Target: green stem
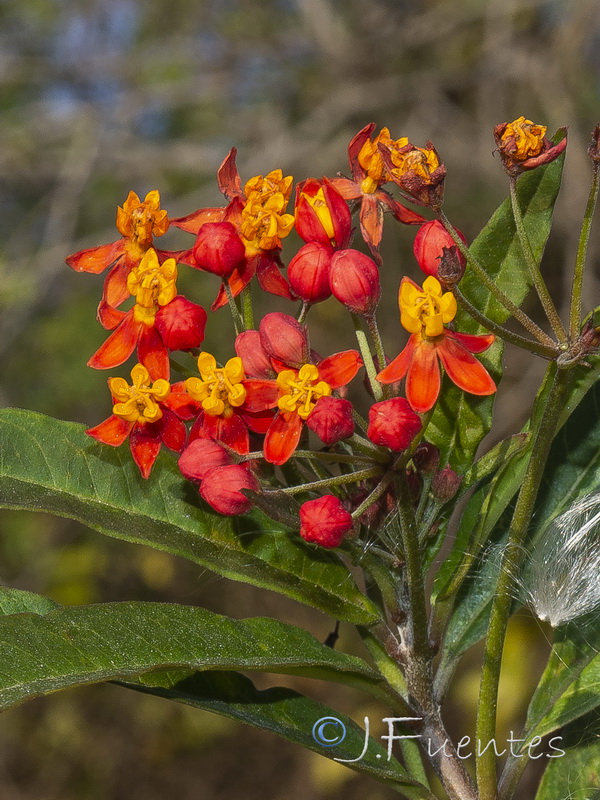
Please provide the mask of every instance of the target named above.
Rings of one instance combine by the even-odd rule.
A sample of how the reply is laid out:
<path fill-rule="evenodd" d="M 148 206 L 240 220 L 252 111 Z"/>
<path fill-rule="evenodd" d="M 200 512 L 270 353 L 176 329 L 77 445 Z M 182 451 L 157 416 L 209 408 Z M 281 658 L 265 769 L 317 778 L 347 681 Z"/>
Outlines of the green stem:
<path fill-rule="evenodd" d="M 296 450 L 292 457 L 298 458 L 315 459 L 327 462 L 331 462 L 352 464 L 360 462 L 372 462 L 373 458 L 369 455 L 359 455 L 323 452 L 319 451 Z"/>
<path fill-rule="evenodd" d="M 243 323 L 245 330 L 254 329 L 254 319 L 252 297 L 250 286 L 248 284 L 243 290 L 241 295 L 242 305 L 242 311 Z"/>
<path fill-rule="evenodd" d="M 579 335 L 581 321 L 583 277 L 587 258 L 587 252 L 592 222 L 597 201 L 600 183 L 600 164 L 594 161 L 592 181 L 579 239 L 575 266 L 570 311 L 570 337 L 573 343 Z"/>
<path fill-rule="evenodd" d="M 377 371 L 373 360 L 369 343 L 364 328 L 364 323 L 363 318 L 356 314 L 352 314 L 356 337 L 367 374 L 368 380 L 374 397 L 376 401 L 380 401 L 383 396 L 382 386 L 376 379 Z"/>
<path fill-rule="evenodd" d="M 509 181 L 511 204 L 518 237 L 526 263 L 528 267 L 531 279 L 546 314 L 548 320 L 559 342 L 565 342 L 567 338 L 566 332 L 542 275 L 530 243 L 525 227 L 516 188 L 516 178 L 511 177 Z"/>
<path fill-rule="evenodd" d="M 380 371 L 386 367 L 387 361 L 384 348 L 383 343 L 376 319 L 374 314 L 366 317 L 366 322 L 375 346 L 375 350 Z M 391 387 L 388 385 L 382 385 L 382 395 L 384 399 L 388 399 L 390 397 Z"/>
<path fill-rule="evenodd" d="M 457 286 L 453 286 L 452 291 L 455 296 L 458 303 L 472 318 L 485 328 L 507 342 L 513 345 L 547 359 L 553 359 L 560 352 L 557 346 L 553 343 L 552 347 L 536 342 L 514 333 L 489 319 L 485 315 L 478 311 L 462 293 Z"/>
<path fill-rule="evenodd" d="M 355 433 L 344 441 L 353 446 L 358 450 L 374 459 L 382 463 L 387 463 L 390 459 L 389 454 L 375 446 L 368 440 Z"/>
<path fill-rule="evenodd" d="M 555 346 L 555 342 L 532 320 L 497 286 L 492 278 L 487 273 L 484 268 L 472 254 L 459 236 L 456 230 L 442 211 L 440 211 L 439 218 L 461 253 L 479 279 L 500 304 L 540 342 L 550 347 Z"/>
<path fill-rule="evenodd" d="M 544 468 L 568 392 L 569 384 L 569 372 L 560 370 L 553 363 L 548 366 L 547 377 L 553 377 L 553 382 L 544 407 L 538 417 L 539 422 L 535 431 L 530 458 L 519 494 L 509 530 L 509 537 L 504 553 L 495 594 L 492 603 L 482 669 L 476 729 L 476 739 L 486 743 L 496 736 L 497 698 L 503 647 L 511 606 L 511 589 L 512 577 L 518 572 L 524 553 L 522 545 L 529 526 Z M 480 800 L 497 800 L 496 760 L 494 750 L 489 748 L 477 759 L 476 770 Z"/>
<path fill-rule="evenodd" d="M 357 508 L 352 513 L 353 520 L 359 519 L 360 516 L 383 495 L 388 488 L 394 477 L 394 473 L 389 471 L 382 479 L 373 490 Z"/>
<path fill-rule="evenodd" d="M 223 284 L 228 301 L 229 307 L 233 320 L 236 336 L 244 329 L 244 322 L 243 320 L 232 293 L 229 283 L 224 280 Z"/>
<path fill-rule="evenodd" d="M 301 324 L 305 322 L 308 312 L 311 306 L 311 303 L 307 301 L 303 301 L 300 311 L 296 320 Z"/>
<path fill-rule="evenodd" d="M 451 800 L 476 800 L 475 789 L 445 730 L 434 695 L 432 669 L 433 650 L 428 636 L 428 617 L 420 543 L 406 475 L 402 472 L 397 475 L 396 488 L 398 499 L 398 510 L 404 554 L 408 596 L 408 623 L 403 627 L 402 646 L 406 651 L 405 662 L 405 674 L 410 697 L 423 721 L 423 736 L 425 741 L 429 741 L 433 752 L 440 748 L 437 755 L 430 758 Z M 439 756 L 445 744 L 448 748 L 442 757 Z"/>
<path fill-rule="evenodd" d="M 378 467 L 373 467 L 366 469 L 357 471 L 347 474 L 333 477 L 329 479 L 315 481 L 296 486 L 288 487 L 279 491 L 283 493 L 291 495 L 315 490 L 326 489 L 336 486 L 363 481 L 382 474 L 382 468 Z M 267 489 L 266 494 L 269 494 Z"/>

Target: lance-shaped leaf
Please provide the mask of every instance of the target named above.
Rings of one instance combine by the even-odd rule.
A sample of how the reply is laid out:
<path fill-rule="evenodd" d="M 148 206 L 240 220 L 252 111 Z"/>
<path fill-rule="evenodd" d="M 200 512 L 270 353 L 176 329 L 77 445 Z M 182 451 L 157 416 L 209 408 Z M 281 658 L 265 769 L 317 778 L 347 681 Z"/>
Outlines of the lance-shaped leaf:
<path fill-rule="evenodd" d="M 197 673 L 178 671 L 154 673 L 142 676 L 134 683 L 128 682 L 121 685 L 216 713 L 274 733 L 286 739 L 329 758 L 345 761 L 350 768 L 393 786 L 408 798 L 434 800 L 433 796 L 427 788 L 411 778 L 393 756 L 388 760 L 387 751 L 372 737 L 375 720 L 368 720 L 370 737 L 350 718 L 331 708 L 289 689 L 280 687 L 259 691 L 248 678 L 233 672 L 211 672 Z M 319 737 L 319 724 L 329 717 L 334 727 L 324 728 L 328 738 L 333 739 L 336 732 L 341 741 L 333 746 L 324 746 Z"/>
<path fill-rule="evenodd" d="M 0 617 L 0 709 L 11 707 L 28 699 L 78 685 L 135 678 L 152 671 L 176 668 L 199 670 L 251 670 L 291 674 L 343 683 L 388 700 L 385 687 L 378 674 L 361 659 L 344 654 L 322 644 L 304 630 L 268 618 L 231 619 L 200 608 L 160 603 L 124 602 L 52 609 L 44 613 L 18 613 Z M 39 600 L 38 609 L 44 609 L 43 602 Z"/>
<path fill-rule="evenodd" d="M 557 798 L 569 798 L 569 800 L 600 800 L 600 723 L 597 715 L 591 715 L 579 724 L 568 726 L 560 735 L 550 740 L 552 751 L 547 747 L 547 754 L 553 756 L 547 760 L 548 764 L 534 800 L 557 800 Z M 539 747 L 535 753 L 540 752 Z"/>
<path fill-rule="evenodd" d="M 127 447 L 113 448 L 97 443 L 85 435 L 83 426 L 56 420 L 28 411 L 5 409 L 0 411 L 0 507 L 45 511 L 78 520 L 92 528 L 113 537 L 147 545 L 181 556 L 227 577 L 280 592 L 348 622 L 367 624 L 378 618 L 376 608 L 357 588 L 346 566 L 337 555 L 305 544 L 297 534 L 286 531 L 257 512 L 245 518 L 233 519 L 210 512 L 200 499 L 197 490 L 181 476 L 172 455 L 161 453 L 149 480 L 141 478 Z"/>
<path fill-rule="evenodd" d="M 437 406 L 427 430 L 427 438 L 440 448 L 442 464 L 447 463 L 461 473 L 473 460 L 478 445 L 491 427 L 493 396 L 482 398 L 467 394 L 450 385 L 446 378 Z M 519 307 L 531 289 L 531 282 L 517 235 L 510 200 L 503 202 L 471 245 L 470 250 L 497 286 Z M 550 232 L 554 206 L 560 187 L 564 155 L 553 162 L 520 177 L 517 183 L 517 192 L 523 215 L 525 228 L 537 261 L 540 261 Z M 502 323 L 508 319 L 509 313 L 490 293 L 468 267 L 459 289 L 476 308 L 494 322 Z M 490 350 L 479 358 L 497 382 L 502 374 L 503 343 L 498 339 Z M 466 312 L 460 310 L 455 321 L 457 330 L 475 334 L 485 332 Z"/>

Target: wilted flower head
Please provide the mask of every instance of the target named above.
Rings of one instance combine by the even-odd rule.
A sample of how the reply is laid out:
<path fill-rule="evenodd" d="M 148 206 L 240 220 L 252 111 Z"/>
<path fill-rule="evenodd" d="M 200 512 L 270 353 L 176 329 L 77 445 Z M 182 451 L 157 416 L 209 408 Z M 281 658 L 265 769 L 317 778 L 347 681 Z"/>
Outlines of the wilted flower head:
<path fill-rule="evenodd" d="M 596 610 L 600 605 L 600 493 L 584 496 L 575 502 L 562 514 L 555 518 L 535 543 L 520 581 L 528 603 L 538 617 L 556 627 Z"/>
<path fill-rule="evenodd" d="M 512 122 L 499 124 L 494 129 L 494 137 L 506 172 L 514 178 L 524 171 L 532 169 L 552 161 L 560 155 L 566 147 L 567 141 L 566 135 L 559 143 L 553 146 L 551 142 L 545 136 L 547 128 L 536 124 L 522 116 Z"/>

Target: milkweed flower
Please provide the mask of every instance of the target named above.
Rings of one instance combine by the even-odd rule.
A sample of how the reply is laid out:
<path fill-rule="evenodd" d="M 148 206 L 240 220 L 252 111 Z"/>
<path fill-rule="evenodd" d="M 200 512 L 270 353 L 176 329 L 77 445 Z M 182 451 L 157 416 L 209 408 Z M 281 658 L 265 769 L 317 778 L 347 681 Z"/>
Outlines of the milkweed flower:
<path fill-rule="evenodd" d="M 178 253 L 178 261 L 199 269 L 208 268 L 205 264 L 218 266 L 209 270 L 226 278 L 233 297 L 237 296 L 256 274 L 260 287 L 267 292 L 290 299 L 295 298 L 281 271 L 283 265 L 280 258 L 281 240 L 289 234 L 294 226 L 294 215 L 286 213 L 292 189 L 293 176 L 284 176 L 281 169 L 273 170 L 264 176 L 260 175 L 250 178 L 242 189 L 240 176 L 236 164 L 237 149 L 233 147 L 217 171 L 218 186 L 229 202 L 226 207 L 201 209 L 189 215 L 171 220 L 171 224 L 198 237 L 194 248 Z M 238 249 L 232 240 L 227 242 L 226 266 L 219 265 L 217 257 L 224 231 L 214 228 L 201 232 L 204 225 L 225 222 L 232 226 L 243 248 L 243 258 L 230 270 Z M 226 289 L 222 286 L 211 308 L 215 310 L 228 303 Z M 209 251 L 213 254 L 207 263 L 203 261 L 203 254 Z"/>
<path fill-rule="evenodd" d="M 110 271 L 105 280 L 102 298 L 98 311 L 98 316 L 102 324 L 106 327 L 110 326 L 111 310 L 122 304 L 129 296 L 127 285 L 127 278 L 130 270 L 137 266 L 144 255 L 153 245 L 153 237 L 163 235 L 168 230 L 170 223 L 166 210 L 160 209 L 160 194 L 156 189 L 148 193 L 142 202 L 135 192 L 130 191 L 123 205 L 117 208 L 116 226 L 121 236 L 117 241 L 104 245 L 80 251 L 67 257 L 66 263 L 76 271 L 98 274 L 110 267 Z"/>
<path fill-rule="evenodd" d="M 443 203 L 444 185 L 447 170 L 434 147 L 432 142 L 427 142 L 425 148 L 416 147 L 405 138 L 393 143 L 380 143 L 379 148 L 391 177 L 408 199 L 420 205 L 438 210 Z"/>
<path fill-rule="evenodd" d="M 421 288 L 409 278 L 402 278 L 399 294 L 399 302 L 402 325 L 411 335 L 405 349 L 377 375 L 377 381 L 386 384 L 393 383 L 406 376 L 406 397 L 411 407 L 419 413 L 425 413 L 433 407 L 439 394 L 441 385 L 440 362 L 449 378 L 461 389 L 474 395 L 490 395 L 496 391 L 496 386 L 486 369 L 471 354 L 485 352 L 496 338 L 492 334 L 482 335 L 470 335 L 450 330 L 445 326 L 455 318 L 457 310 L 456 300 L 451 292 L 443 293 L 441 285 L 435 277 L 429 275 Z"/>
<path fill-rule="evenodd" d="M 344 508 L 340 499 L 332 495 L 326 495 L 320 498 L 305 502 L 300 509 L 300 535 L 305 541 L 319 545 L 326 548 L 334 548 L 340 545 L 347 533 L 351 532 L 353 525 L 352 515 Z"/>
<path fill-rule="evenodd" d="M 143 477 L 147 479 L 158 454 L 162 443 L 172 450 L 180 452 L 184 447 L 186 432 L 184 424 L 169 406 L 171 387 L 169 381 L 162 379 L 152 381 L 148 370 L 141 364 L 136 364 L 131 371 L 131 385 L 122 377 L 109 378 L 108 383 L 113 399 L 113 415 L 97 426 L 86 431 L 88 435 L 101 442 L 115 447 L 120 445 L 129 437 L 131 454 Z"/>
<path fill-rule="evenodd" d="M 246 363 L 246 352 L 263 378 L 276 375 L 275 384 L 278 390 L 278 396 L 274 405 L 276 413 L 266 432 L 263 451 L 265 459 L 272 464 L 281 465 L 289 459 L 297 447 L 303 428 L 321 398 L 331 397 L 334 391 L 345 387 L 355 376 L 362 365 L 362 360 L 356 350 L 343 351 L 322 359 L 310 349 L 306 328 L 288 315 L 274 311 L 261 320 L 258 332 L 247 331 L 236 338 L 236 351 Z M 337 408 L 338 403 L 342 398 L 332 398 L 335 404 L 328 410 L 336 412 L 334 426 L 339 420 L 338 414 L 345 415 L 345 408 Z M 327 428 L 322 417 L 316 427 L 327 435 Z"/>
<path fill-rule="evenodd" d="M 586 495 L 570 505 L 566 511 L 555 518 L 537 538 L 529 555 L 523 572 L 518 581 L 528 604 L 539 619 L 549 622 L 552 627 L 557 627 L 594 611 L 600 606 L 600 520 L 600 493 Z"/>
<path fill-rule="evenodd" d="M 127 290 L 135 299 L 134 305 L 127 313 L 113 308 L 110 326 L 115 330 L 88 361 L 88 365 L 96 369 L 108 369 L 119 365 L 128 359 L 137 347 L 139 361 L 146 366 L 153 378 L 166 378 L 169 374 L 168 350 L 186 350 L 199 346 L 203 340 L 207 314 L 202 307 L 177 294 L 177 265 L 173 258 L 167 259 L 161 264 L 154 249 L 150 248 L 144 255 L 137 266 L 130 270 L 126 282 Z"/>
<path fill-rule="evenodd" d="M 296 188 L 295 212 L 295 227 L 297 232 L 305 242 L 316 242 L 336 248 L 343 248 L 347 246 L 350 240 L 352 228 L 352 217 L 346 201 L 330 180 L 324 178 L 320 181 L 310 177 L 298 184 Z"/>
<path fill-rule="evenodd" d="M 399 221 L 405 224 L 420 224 L 425 221 L 423 217 L 395 200 L 389 193 L 382 188 L 383 184 L 391 180 L 389 171 L 379 149 L 380 144 L 396 146 L 396 142 L 390 136 L 389 129 L 384 127 L 375 138 L 371 138 L 376 128 L 375 123 L 371 123 L 358 132 L 349 144 L 348 151 L 349 164 L 352 174 L 352 179 L 340 177 L 330 179 L 330 183 L 335 187 L 345 200 L 360 200 L 360 226 L 363 239 L 368 245 L 375 259 L 380 262 L 378 250 L 382 237 L 384 212 L 389 211 Z"/>
<path fill-rule="evenodd" d="M 207 352 L 202 352 L 197 359 L 199 377 L 190 377 L 176 387 L 179 394 L 184 389 L 186 394 L 180 394 L 174 401 L 182 407 L 190 408 L 189 399 L 193 401 L 198 415 L 190 433 L 190 441 L 200 438 L 211 438 L 225 444 L 240 454 L 249 453 L 249 430 L 256 433 L 265 433 L 273 418 L 279 392 L 275 381 L 246 378 L 242 358 L 236 357 L 230 359 L 220 368 L 214 356 Z"/>
<path fill-rule="evenodd" d="M 537 125 L 521 116 L 512 122 L 499 124 L 494 129 L 494 137 L 506 172 L 514 178 L 523 172 L 551 162 L 563 152 L 567 144 L 567 135 L 554 146 L 545 136 L 547 130 L 545 126 Z"/>

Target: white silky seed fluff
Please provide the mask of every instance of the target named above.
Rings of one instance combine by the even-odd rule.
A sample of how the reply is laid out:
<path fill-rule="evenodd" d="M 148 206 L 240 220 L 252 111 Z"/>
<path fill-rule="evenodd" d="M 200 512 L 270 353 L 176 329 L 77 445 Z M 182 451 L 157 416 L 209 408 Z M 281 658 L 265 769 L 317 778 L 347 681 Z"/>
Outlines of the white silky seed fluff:
<path fill-rule="evenodd" d="M 528 604 L 537 616 L 555 628 L 595 610 L 600 606 L 600 492 L 580 498 L 563 513 L 554 519 L 535 543 L 527 561 L 526 568 L 520 582 Z"/>

